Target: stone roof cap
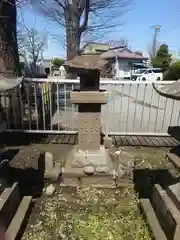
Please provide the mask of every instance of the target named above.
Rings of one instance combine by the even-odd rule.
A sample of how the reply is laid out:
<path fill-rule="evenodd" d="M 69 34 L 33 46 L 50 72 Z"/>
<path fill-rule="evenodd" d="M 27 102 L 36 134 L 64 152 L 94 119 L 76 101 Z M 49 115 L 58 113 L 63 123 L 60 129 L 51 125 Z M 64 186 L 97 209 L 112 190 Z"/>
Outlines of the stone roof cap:
<path fill-rule="evenodd" d="M 0 92 L 4 92 L 13 88 L 21 84 L 22 80 L 22 76 L 21 78 L 10 77 L 7 77 L 0 75 Z"/>
<path fill-rule="evenodd" d="M 103 70 L 105 66 L 108 62 L 109 61 L 100 58 L 100 55 L 92 54 L 82 54 L 84 55 L 79 55 L 75 56 L 72 60 L 68 61 L 65 65 L 71 68 L 77 69 L 82 70 L 80 69 L 91 70 Z"/>
<path fill-rule="evenodd" d="M 177 100 L 180 100 L 180 80 L 179 80 L 175 82 L 174 83 L 161 85 L 155 84 L 153 84 L 154 88 L 157 92 L 159 94 L 165 97 Z"/>

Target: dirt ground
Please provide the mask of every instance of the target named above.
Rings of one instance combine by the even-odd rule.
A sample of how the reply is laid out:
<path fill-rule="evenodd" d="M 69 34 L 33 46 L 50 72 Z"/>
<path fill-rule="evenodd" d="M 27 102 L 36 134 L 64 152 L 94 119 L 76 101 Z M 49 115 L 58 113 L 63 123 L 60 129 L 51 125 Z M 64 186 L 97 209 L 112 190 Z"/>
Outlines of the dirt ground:
<path fill-rule="evenodd" d="M 47 197 L 44 195 L 35 207 L 26 231 L 22 239 L 35 240 L 35 239 L 40 240 L 42 239 L 47 240 L 60 239 L 77 240 L 75 239 L 90 240 L 96 239 L 98 240 L 105 239 L 109 240 L 114 239 L 125 240 L 138 239 L 152 239 L 148 227 L 144 221 L 139 211 L 138 204 L 138 199 L 132 188 L 116 189 L 116 190 L 88 188 L 79 189 L 71 188 L 62 188 L 51 197 Z"/>
<path fill-rule="evenodd" d="M 123 147 L 124 151 L 130 151 L 134 154 L 135 162 L 134 187 L 127 187 L 115 189 L 75 188 L 63 188 L 56 185 L 56 192 L 52 197 L 47 197 L 44 191 L 41 198 L 39 198 L 34 207 L 22 240 L 54 240 L 58 239 L 75 240 L 105 240 L 103 239 L 112 240 L 152 240 L 151 232 L 141 214 L 139 208 L 139 197 L 149 197 L 151 187 L 156 182 L 160 182 L 165 187 L 175 181 L 179 177 L 179 173 L 169 161 L 166 157 L 166 153 L 169 149 L 161 148 L 127 147 Z"/>

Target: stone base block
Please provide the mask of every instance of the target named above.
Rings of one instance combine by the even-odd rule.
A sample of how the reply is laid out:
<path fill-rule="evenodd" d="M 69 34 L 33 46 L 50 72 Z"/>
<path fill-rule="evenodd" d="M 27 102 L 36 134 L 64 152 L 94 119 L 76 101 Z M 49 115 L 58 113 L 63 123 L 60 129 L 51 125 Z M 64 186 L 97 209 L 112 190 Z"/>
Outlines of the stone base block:
<path fill-rule="evenodd" d="M 88 165 L 91 165 L 95 167 L 95 168 L 100 166 L 108 168 L 108 172 L 112 170 L 112 165 L 111 160 L 109 154 L 105 148 L 103 147 L 105 146 L 101 146 L 99 150 L 94 151 L 90 151 L 86 152 L 81 150 L 78 150 L 78 147 L 74 147 L 70 154 L 69 154 L 68 158 L 66 162 L 65 169 L 68 165 L 68 167 L 77 168 L 82 168 Z"/>
<path fill-rule="evenodd" d="M 115 169 L 117 175 L 116 176 L 116 182 L 123 181 L 133 182 L 134 178 L 134 154 L 133 154 L 130 152 L 119 149 L 120 150 L 116 151 L 112 150 L 112 153 L 110 150 L 110 154 L 113 164 L 113 169 Z"/>
<path fill-rule="evenodd" d="M 67 186 L 79 186 L 88 187 L 86 186 L 96 187 L 100 186 L 102 187 L 107 186 L 112 187 L 114 186 L 114 182 L 112 172 L 106 173 L 94 173 L 94 175 L 88 175 L 83 172 L 83 168 L 76 168 L 66 169 L 65 167 L 65 170 L 63 174 L 62 175 L 62 183 Z"/>
<path fill-rule="evenodd" d="M 55 165 L 51 171 L 47 172 L 45 172 L 44 178 L 51 181 L 58 181 L 60 176 L 62 173 L 62 168 L 60 163 L 55 163 Z"/>
<path fill-rule="evenodd" d="M 82 182 L 81 180 L 83 186 L 97 186 L 95 185 L 99 186 L 98 185 L 103 187 L 103 185 L 108 185 L 113 187 L 114 185 L 114 181 L 112 175 L 97 175 L 93 176 L 84 176 L 86 177 L 82 178 Z"/>
<path fill-rule="evenodd" d="M 87 156 L 85 158 L 83 153 L 78 151 L 78 147 L 74 147 L 72 151 L 69 154 L 62 172 L 62 184 L 69 186 L 89 186 L 98 187 L 98 186 L 102 187 L 109 186 L 110 188 L 116 186 L 133 185 L 134 165 L 134 156 L 128 152 L 112 150 L 113 152 L 104 148 L 103 145 L 96 153 L 92 152 L 88 152 Z M 94 166 L 94 172 L 91 174 L 85 174 L 84 168 L 88 166 Z M 115 178 L 113 177 L 115 172 Z M 105 169 L 108 171 L 103 171 Z"/>
<path fill-rule="evenodd" d="M 62 185 L 72 187 L 77 187 L 81 186 L 81 183 L 78 178 L 63 178 L 61 184 L 60 185 L 64 184 Z"/>
<path fill-rule="evenodd" d="M 80 187 L 85 187 L 108 188 L 112 188 L 124 186 L 127 187 L 132 186 L 133 182 L 124 179 L 120 179 L 120 178 L 115 182 L 113 179 L 113 175 L 111 174 L 97 174 L 90 176 L 85 175 L 85 174 L 78 177 L 72 174 L 67 174 L 67 176 L 66 173 L 62 176 L 62 181 L 61 185 L 65 186 Z"/>
<path fill-rule="evenodd" d="M 112 144 L 112 138 L 110 137 L 104 137 L 104 147 L 107 148 L 111 148 Z"/>

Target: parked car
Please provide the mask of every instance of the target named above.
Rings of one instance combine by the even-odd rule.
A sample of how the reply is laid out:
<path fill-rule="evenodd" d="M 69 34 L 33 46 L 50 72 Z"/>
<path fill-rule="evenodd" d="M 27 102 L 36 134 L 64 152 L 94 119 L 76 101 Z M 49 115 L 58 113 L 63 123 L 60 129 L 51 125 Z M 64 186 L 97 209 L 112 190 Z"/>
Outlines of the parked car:
<path fill-rule="evenodd" d="M 151 68 L 147 69 L 140 69 L 133 74 L 132 76 L 132 80 L 137 81 L 159 81 L 163 80 L 163 70 L 160 68 Z"/>

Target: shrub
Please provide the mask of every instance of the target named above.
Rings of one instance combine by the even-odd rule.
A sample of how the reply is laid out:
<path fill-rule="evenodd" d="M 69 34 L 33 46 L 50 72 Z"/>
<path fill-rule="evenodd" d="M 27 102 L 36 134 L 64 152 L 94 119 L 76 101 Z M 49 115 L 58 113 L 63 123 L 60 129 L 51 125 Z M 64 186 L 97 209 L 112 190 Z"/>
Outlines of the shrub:
<path fill-rule="evenodd" d="M 53 59 L 52 63 L 55 67 L 59 67 L 63 65 L 65 62 L 65 60 L 60 58 L 56 58 L 54 59 Z"/>
<path fill-rule="evenodd" d="M 177 62 L 172 64 L 169 68 L 164 74 L 164 80 L 176 80 L 180 79 L 180 61 Z"/>

